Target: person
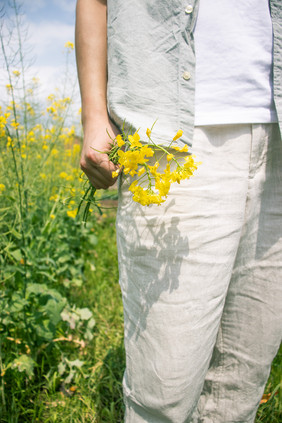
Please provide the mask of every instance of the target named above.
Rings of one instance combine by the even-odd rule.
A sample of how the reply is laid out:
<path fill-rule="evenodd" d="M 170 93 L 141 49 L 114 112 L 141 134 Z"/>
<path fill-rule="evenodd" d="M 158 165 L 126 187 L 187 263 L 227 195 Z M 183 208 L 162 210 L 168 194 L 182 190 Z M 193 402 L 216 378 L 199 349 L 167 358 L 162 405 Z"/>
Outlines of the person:
<path fill-rule="evenodd" d="M 152 133 L 154 141 L 167 146 L 178 129 L 184 130 L 178 145 L 187 145 L 201 163 L 192 179 L 173 185 L 167 201 L 160 206 L 143 207 L 133 201 L 128 188 L 131 178 L 121 178 L 119 188 L 119 203 L 116 221 L 120 279 L 123 300 L 126 367 L 123 382 L 126 423 L 192 423 L 253 423 L 281 338 L 282 196 L 282 114 L 281 87 L 282 3 L 278 0 L 250 0 L 246 1 L 210 0 L 78 0 L 76 20 L 76 55 L 82 102 L 82 121 L 84 132 L 81 167 L 95 188 L 106 188 L 115 182 L 111 174 L 115 167 L 101 151 L 106 151 L 122 126 L 138 130 L 142 140 L 146 141 L 145 131 L 157 120 Z"/>

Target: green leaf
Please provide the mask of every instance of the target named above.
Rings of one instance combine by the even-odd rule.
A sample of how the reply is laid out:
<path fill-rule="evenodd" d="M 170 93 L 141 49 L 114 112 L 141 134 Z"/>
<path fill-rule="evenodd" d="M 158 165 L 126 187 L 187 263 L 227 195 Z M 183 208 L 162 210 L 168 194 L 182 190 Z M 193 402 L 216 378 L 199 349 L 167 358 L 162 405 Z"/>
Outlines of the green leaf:
<path fill-rule="evenodd" d="M 78 287 L 82 286 L 82 282 L 83 283 L 82 279 L 74 278 L 76 279 L 72 279 L 71 283 L 73 286 L 77 286 Z"/>
<path fill-rule="evenodd" d="M 22 235 L 17 231 L 16 230 L 14 227 L 11 231 L 11 234 L 15 236 L 14 237 L 18 239 L 19 241 L 22 237 Z"/>
<path fill-rule="evenodd" d="M 23 310 L 23 309 L 27 304 L 28 306 L 28 301 L 19 294 L 20 293 L 14 292 L 11 299 L 12 301 L 9 310 L 12 313 L 17 313 Z"/>
<path fill-rule="evenodd" d="M 27 295 L 34 294 L 41 294 L 45 293 L 48 289 L 47 285 L 45 284 L 29 283 L 27 287 L 26 292 Z"/>
<path fill-rule="evenodd" d="M 76 325 L 76 322 L 79 321 L 80 317 L 75 313 L 71 311 L 66 308 L 61 312 L 61 317 L 63 321 L 67 321 L 69 324 L 71 329 L 75 329 Z"/>
<path fill-rule="evenodd" d="M 98 243 L 98 239 L 96 235 L 92 234 L 91 233 L 88 237 L 88 241 L 92 246 L 96 246 Z"/>
<path fill-rule="evenodd" d="M 21 253 L 20 249 L 16 249 L 18 250 L 10 251 L 9 250 L 9 254 L 10 254 L 16 259 L 14 260 L 20 261 L 22 257 L 22 253 Z"/>
<path fill-rule="evenodd" d="M 75 371 L 71 371 L 67 377 L 64 381 L 66 384 L 72 383 L 71 382 L 75 374 Z"/>
<path fill-rule="evenodd" d="M 38 274 L 45 276 L 47 279 L 53 282 L 56 282 L 57 281 L 56 278 L 49 273 L 45 271 L 40 271 L 42 270 L 38 271 Z"/>
<path fill-rule="evenodd" d="M 63 299 L 62 295 L 57 291 L 58 290 L 47 288 L 49 287 L 45 284 L 29 283 L 27 287 L 26 292 L 27 296 L 31 295 L 32 294 L 43 296 L 48 296 L 57 300 L 58 301 L 62 301 Z M 64 301 L 66 301 L 65 298 Z"/>
<path fill-rule="evenodd" d="M 48 325 L 49 321 L 48 320 L 46 325 L 46 322 L 43 322 L 43 324 L 37 324 L 35 328 L 36 330 L 37 335 L 47 341 L 52 341 L 53 338 L 55 334 L 55 327 L 51 325 Z"/>
<path fill-rule="evenodd" d="M 58 366 L 58 371 L 61 376 L 65 371 L 66 369 L 66 364 L 65 364 L 62 362 L 60 362 Z"/>
<path fill-rule="evenodd" d="M 58 260 L 59 263 L 65 263 L 70 260 L 68 259 L 70 258 L 69 255 L 63 255 L 65 256 L 60 256 Z"/>
<path fill-rule="evenodd" d="M 84 363 L 85 362 L 78 359 L 75 360 L 71 361 L 67 360 L 69 361 L 67 361 L 70 368 L 74 367 L 81 368 Z"/>
<path fill-rule="evenodd" d="M 92 340 L 94 336 L 92 331 L 87 328 L 85 332 L 84 333 L 84 338 L 90 341 Z"/>
<path fill-rule="evenodd" d="M 87 308 L 83 308 L 81 309 L 77 309 L 76 312 L 77 313 L 79 314 L 82 320 L 87 320 L 91 318 L 92 316 L 92 312 Z"/>
<path fill-rule="evenodd" d="M 93 318 L 91 318 L 88 323 L 87 326 L 89 329 L 93 329 L 96 323 L 95 319 Z"/>
<path fill-rule="evenodd" d="M 36 364 L 36 362 L 30 357 L 24 354 L 14 359 L 12 363 L 11 368 L 16 369 L 21 372 L 26 372 L 29 377 L 32 377 L 34 374 L 34 368 Z"/>
<path fill-rule="evenodd" d="M 55 326 L 62 320 L 61 315 L 62 310 L 65 306 L 65 301 L 61 301 L 59 302 L 53 299 L 49 299 L 45 305 L 41 306 L 41 309 L 45 315 L 49 318 L 50 322 Z"/>

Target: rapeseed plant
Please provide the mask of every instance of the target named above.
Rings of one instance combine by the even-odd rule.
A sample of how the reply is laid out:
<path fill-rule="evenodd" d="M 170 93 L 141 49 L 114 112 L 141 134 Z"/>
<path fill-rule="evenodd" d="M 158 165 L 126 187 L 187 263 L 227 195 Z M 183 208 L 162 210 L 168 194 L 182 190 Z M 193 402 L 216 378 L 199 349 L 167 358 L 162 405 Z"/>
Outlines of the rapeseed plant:
<path fill-rule="evenodd" d="M 142 141 L 137 131 L 132 134 L 127 135 L 124 131 L 115 138 L 112 142 L 110 151 L 106 152 L 113 163 L 120 167 L 112 173 L 112 178 L 121 177 L 131 177 L 134 179 L 128 189 L 133 194 L 132 199 L 143 206 L 148 206 L 153 204 L 159 205 L 165 202 L 170 190 L 171 184 L 175 182 L 179 183 L 185 179 L 189 179 L 197 168 L 200 162 L 195 162 L 194 155 L 189 155 L 173 154 L 174 149 L 178 153 L 188 153 L 188 145 L 180 146 L 174 143 L 183 135 L 183 130 L 178 130 L 171 142 L 167 147 L 155 143 L 152 138 L 152 129 L 147 128 L 146 132 L 147 138 L 146 142 Z M 86 195 L 83 200 L 87 201 L 86 211 L 91 202 L 95 202 L 95 195 L 96 191 L 89 183 L 87 193 L 90 191 L 90 195 Z M 159 171 L 160 166 L 160 162 L 165 156 L 167 163 L 163 171 Z M 84 218 L 87 218 L 87 212 L 84 213 Z M 171 163 L 175 166 L 172 168 Z"/>

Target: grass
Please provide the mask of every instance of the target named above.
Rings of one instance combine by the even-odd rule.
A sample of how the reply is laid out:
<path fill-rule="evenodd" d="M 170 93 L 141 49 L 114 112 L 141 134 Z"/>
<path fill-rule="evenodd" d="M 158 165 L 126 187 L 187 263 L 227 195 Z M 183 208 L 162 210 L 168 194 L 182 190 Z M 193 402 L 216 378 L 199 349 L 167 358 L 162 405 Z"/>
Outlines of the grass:
<path fill-rule="evenodd" d="M 38 411 L 34 413 L 37 417 L 32 421 L 57 422 L 123 422 L 123 414 L 122 390 L 121 383 L 124 370 L 123 325 L 123 314 L 120 289 L 118 282 L 118 276 L 115 237 L 115 218 L 114 213 L 110 212 L 107 218 L 102 219 L 97 228 L 97 236 L 99 240 L 95 250 L 89 251 L 86 269 L 86 283 L 75 293 L 77 305 L 89 307 L 93 313 L 96 323 L 93 340 L 85 352 L 85 367 L 87 371 L 77 376 L 74 394 L 56 382 L 37 399 L 36 407 Z"/>

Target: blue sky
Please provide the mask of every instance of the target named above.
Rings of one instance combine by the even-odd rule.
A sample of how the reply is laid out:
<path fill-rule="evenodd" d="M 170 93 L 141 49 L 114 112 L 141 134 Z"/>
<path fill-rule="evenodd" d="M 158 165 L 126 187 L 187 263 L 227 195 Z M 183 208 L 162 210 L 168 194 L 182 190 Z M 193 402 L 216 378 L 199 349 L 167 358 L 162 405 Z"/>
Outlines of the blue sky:
<path fill-rule="evenodd" d="M 35 51 L 37 58 L 36 64 L 39 66 L 58 66 L 63 63 L 63 57 L 62 53 L 65 41 L 74 41 L 75 8 L 76 0 L 23 0 L 23 10 L 29 28 L 30 36 L 30 43 L 34 45 Z"/>
<path fill-rule="evenodd" d="M 59 85 L 65 70 L 66 52 L 64 45 L 67 41 L 74 42 L 75 10 L 76 0 L 19 0 L 18 3 L 21 4 L 22 20 L 24 24 L 28 27 L 28 37 L 26 46 L 31 51 L 30 55 L 34 60 L 32 65 L 28 72 L 29 77 L 35 76 L 39 78 L 40 82 L 41 96 L 46 96 L 54 91 L 55 87 Z M 76 75 L 74 50 L 68 55 L 71 67 L 71 76 L 75 79 Z M 8 4 L 8 0 L 0 0 L 0 4 L 3 1 L 6 6 Z"/>

